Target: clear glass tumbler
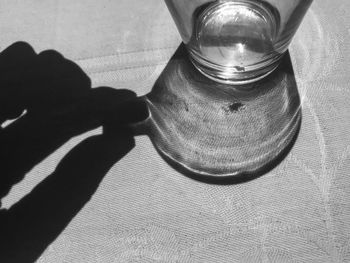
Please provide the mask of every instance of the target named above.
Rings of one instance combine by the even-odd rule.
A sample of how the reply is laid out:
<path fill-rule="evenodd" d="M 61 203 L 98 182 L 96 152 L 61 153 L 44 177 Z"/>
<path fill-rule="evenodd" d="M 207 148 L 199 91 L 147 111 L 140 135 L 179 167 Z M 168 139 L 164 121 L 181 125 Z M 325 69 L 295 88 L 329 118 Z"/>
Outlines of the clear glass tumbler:
<path fill-rule="evenodd" d="M 216 81 L 229 84 L 241 84 L 253 82 L 264 77 L 273 71 L 278 65 L 281 58 L 286 51 L 312 0 L 165 0 L 190 55 L 192 62 L 198 70 L 208 77 Z"/>

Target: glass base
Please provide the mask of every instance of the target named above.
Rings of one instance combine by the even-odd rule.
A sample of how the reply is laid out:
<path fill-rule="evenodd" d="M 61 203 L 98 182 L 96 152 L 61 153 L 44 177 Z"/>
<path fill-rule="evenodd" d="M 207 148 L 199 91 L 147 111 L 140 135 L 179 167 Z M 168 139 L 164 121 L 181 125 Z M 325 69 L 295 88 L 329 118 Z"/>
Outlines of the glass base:
<path fill-rule="evenodd" d="M 257 66 L 258 69 L 253 70 L 249 71 L 245 71 L 238 72 L 236 68 L 219 67 L 216 65 L 209 65 L 206 63 L 200 62 L 200 58 L 199 60 L 193 53 L 190 57 L 191 61 L 197 70 L 210 79 L 223 84 L 235 85 L 239 85 L 248 84 L 255 82 L 264 78 L 274 71 L 278 67 L 280 60 L 281 56 L 276 57 L 272 63 L 266 66 L 261 67 Z"/>
<path fill-rule="evenodd" d="M 168 64 L 156 83 L 151 93 L 146 96 L 146 100 L 149 106 L 150 115 L 145 130 L 160 153 L 169 163 L 184 174 L 193 175 L 200 180 L 214 179 L 214 183 L 229 178 L 240 181 L 248 179 L 274 164 L 289 148 L 297 134 L 301 118 L 300 100 L 289 56 L 285 56 L 280 66 L 269 76 L 253 84 L 233 86 L 212 81 L 197 71 L 191 63 L 182 45 Z"/>
<path fill-rule="evenodd" d="M 187 45 L 192 61 L 197 69 L 208 77 L 218 82 L 230 84 L 244 84 L 256 81 L 265 77 L 276 68 L 282 55 L 276 51 L 274 46 L 277 33 L 279 29 L 279 14 L 272 6 L 264 2 L 252 0 L 237 0 L 233 1 L 216 1 L 207 5 L 199 14 L 196 18 L 194 34 L 190 41 Z"/>

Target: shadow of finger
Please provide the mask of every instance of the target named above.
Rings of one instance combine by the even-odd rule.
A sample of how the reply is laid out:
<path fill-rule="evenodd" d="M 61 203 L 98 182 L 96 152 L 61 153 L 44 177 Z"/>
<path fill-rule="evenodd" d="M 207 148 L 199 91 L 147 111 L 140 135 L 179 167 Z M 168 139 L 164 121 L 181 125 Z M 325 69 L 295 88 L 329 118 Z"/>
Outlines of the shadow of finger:
<path fill-rule="evenodd" d="M 12 207 L 8 211 L 2 212 L 1 219 L 1 251 L 0 256 L 1 262 L 35 262 L 47 247 L 65 228 L 74 217 L 92 197 L 108 170 L 134 147 L 134 140 L 127 130 L 119 130 L 119 132 L 112 135 L 101 135 L 88 138 L 72 150 L 61 162 L 55 171 L 36 187 L 33 191 Z"/>

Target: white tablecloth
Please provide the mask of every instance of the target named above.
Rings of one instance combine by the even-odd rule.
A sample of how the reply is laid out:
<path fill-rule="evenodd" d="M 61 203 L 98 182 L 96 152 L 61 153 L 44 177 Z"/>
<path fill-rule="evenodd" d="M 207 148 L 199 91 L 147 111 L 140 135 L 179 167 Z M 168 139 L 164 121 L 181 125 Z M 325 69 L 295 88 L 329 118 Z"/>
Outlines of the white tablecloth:
<path fill-rule="evenodd" d="M 195 181 L 175 171 L 158 155 L 147 136 L 136 137 L 136 147 L 124 158 L 113 166 L 90 201 L 40 257 L 38 262 L 235 262 L 350 262 L 350 73 L 350 22 L 350 2 L 346 0 L 315 0 L 291 46 L 290 51 L 303 108 L 300 134 L 291 152 L 276 168 L 263 176 L 247 183 L 227 186 L 211 185 Z M 134 90 L 139 95 L 147 94 L 181 41 L 163 0 L 116 0 L 85 1 L 51 0 L 40 1 L 28 0 L 0 0 L 0 48 L 2 49 L 19 40 L 27 41 L 37 52 L 47 49 L 54 49 L 75 62 L 88 74 L 94 86 L 107 86 Z M 31 170 L 23 181 L 16 185 L 3 201 L 3 205 L 9 208 L 54 170 L 59 162 L 72 147 L 91 134 L 100 133 L 98 129 L 72 139 Z"/>

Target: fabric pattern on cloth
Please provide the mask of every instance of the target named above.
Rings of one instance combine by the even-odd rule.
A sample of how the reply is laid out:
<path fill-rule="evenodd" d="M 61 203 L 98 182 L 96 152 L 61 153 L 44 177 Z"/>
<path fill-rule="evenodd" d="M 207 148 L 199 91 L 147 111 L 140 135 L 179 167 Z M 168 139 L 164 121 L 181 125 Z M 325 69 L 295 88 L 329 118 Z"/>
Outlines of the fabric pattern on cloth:
<path fill-rule="evenodd" d="M 223 186 L 205 184 L 189 179 L 171 168 L 160 157 L 147 137 L 136 137 L 136 147 L 109 171 L 93 198 L 49 247 L 37 262 L 43 263 L 50 262 L 220 262 L 350 262 L 350 117 L 349 62 L 350 51 L 349 0 L 325 1 L 314 1 L 291 46 L 290 52 L 302 102 L 302 123 L 299 136 L 291 152 L 281 164 L 264 176 L 244 184 Z M 1 0 L 0 19 L 2 30 L 0 45 L 2 49 L 16 41 L 23 40 L 33 45 L 36 50 L 55 49 L 74 61 L 89 75 L 94 86 L 106 86 L 131 89 L 141 95 L 150 91 L 155 81 L 180 43 L 180 38 L 163 1 L 149 0 L 142 2 L 134 0 L 70 1 L 65 0 L 25 1 Z M 84 138 L 101 131 L 98 129 L 72 139 L 29 172 L 22 182 L 14 187 L 11 192 L 2 202 L 5 207 L 9 207 L 26 194 L 52 171 L 67 152 Z"/>

